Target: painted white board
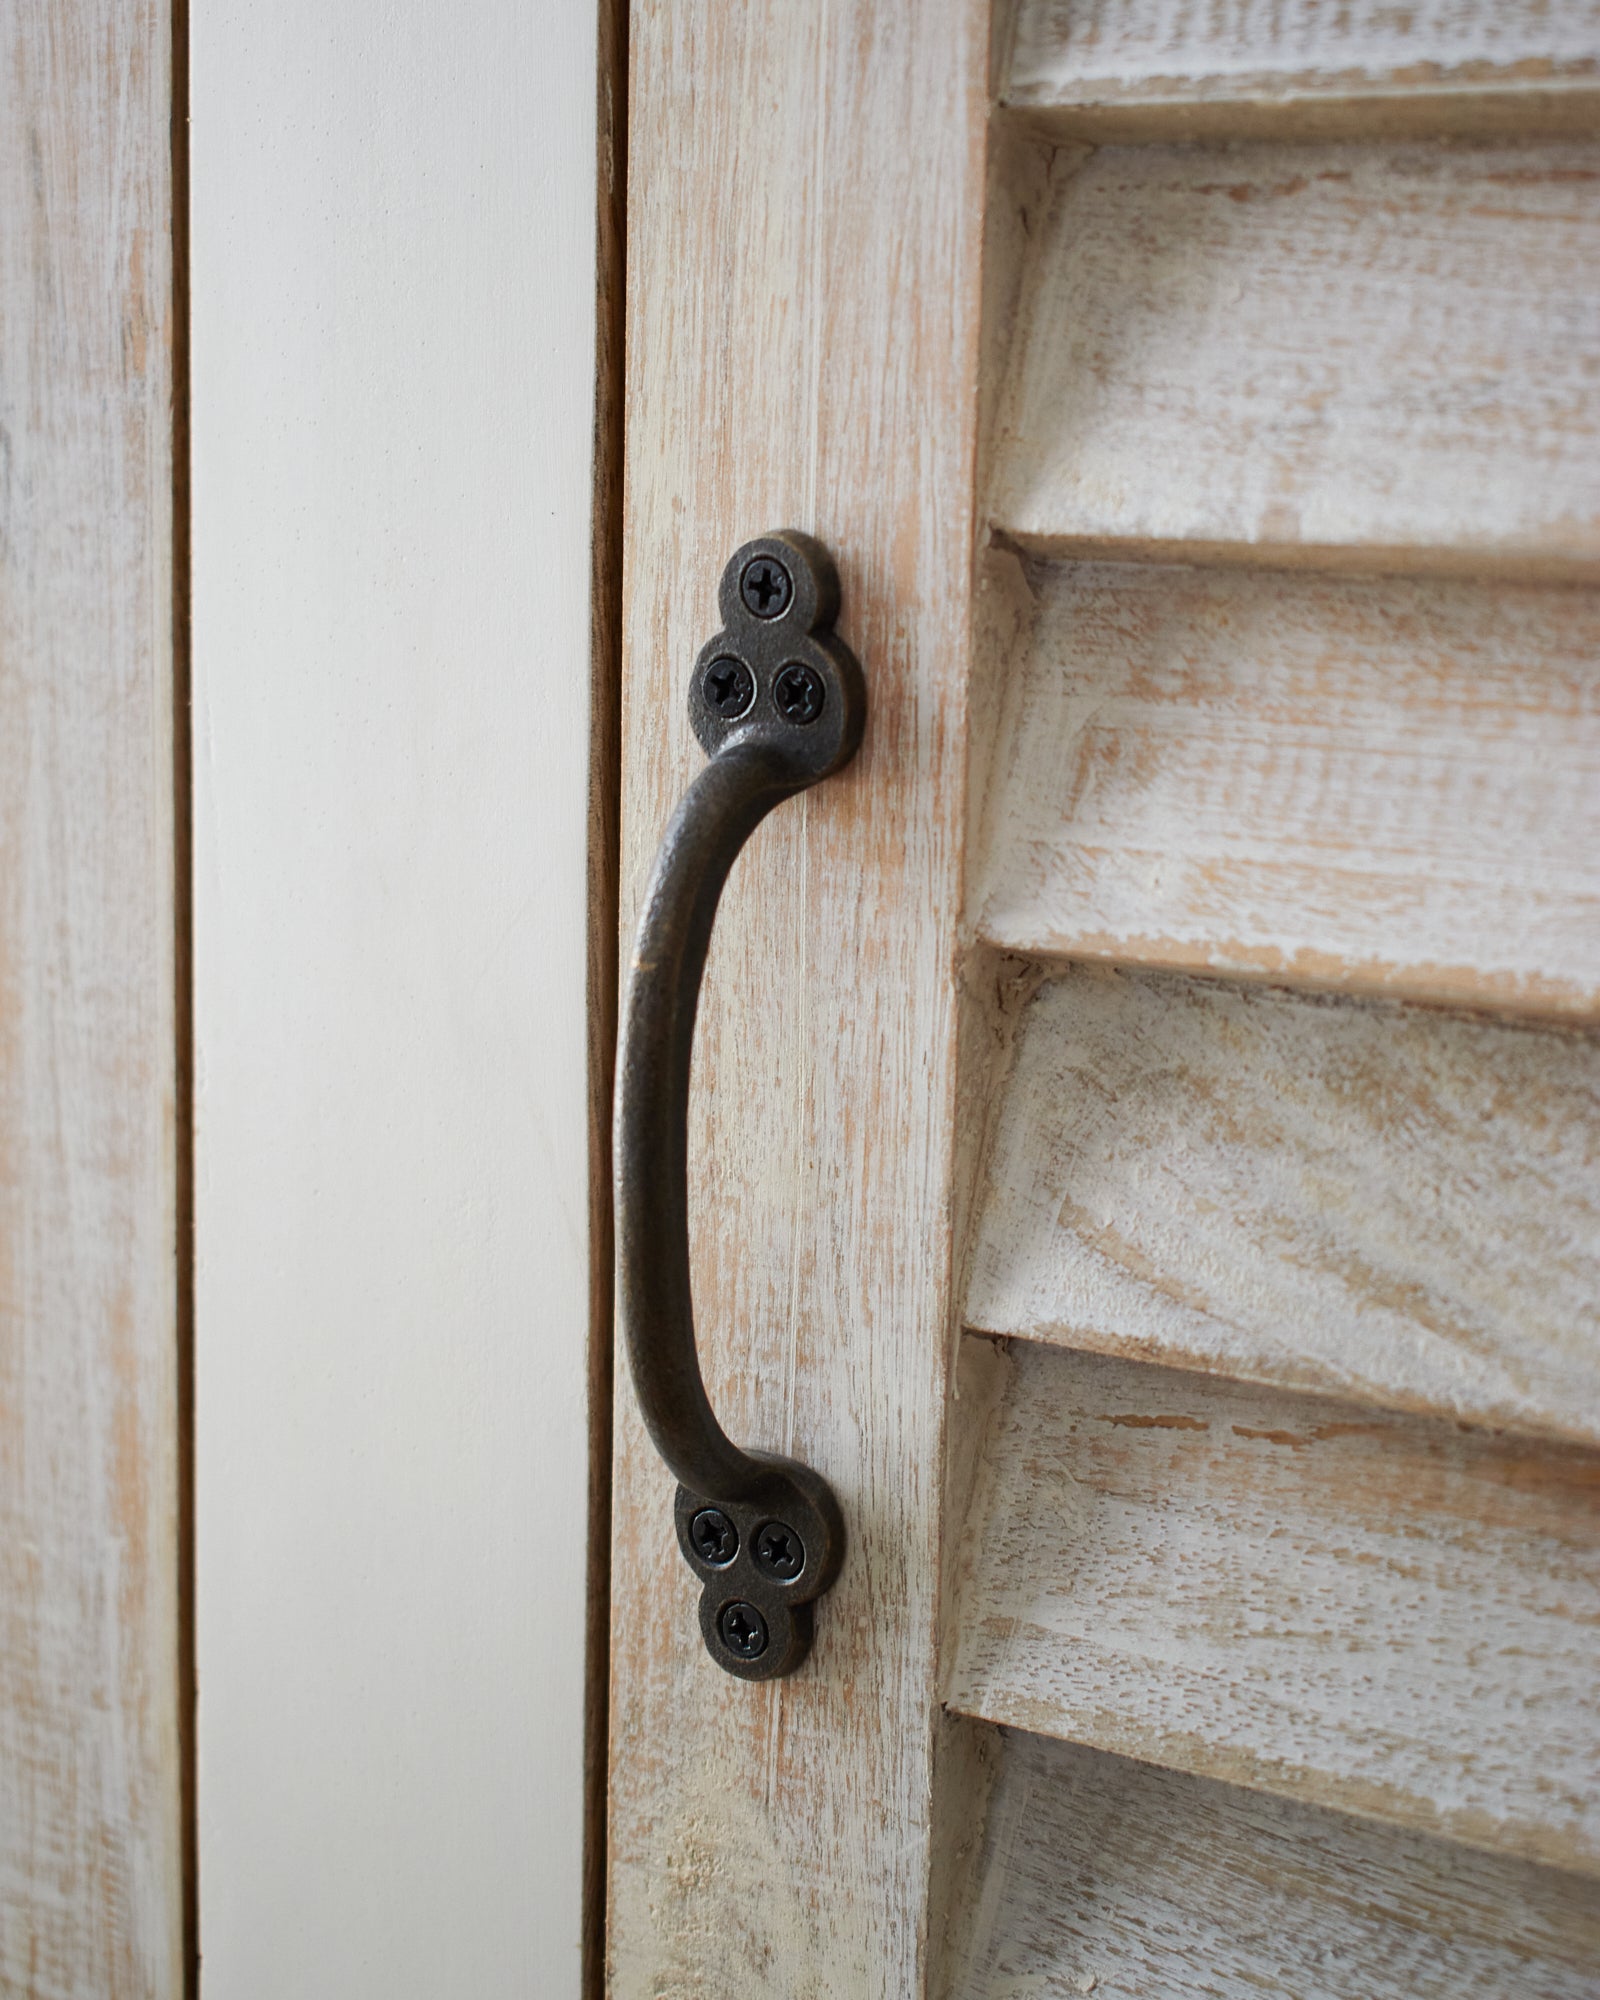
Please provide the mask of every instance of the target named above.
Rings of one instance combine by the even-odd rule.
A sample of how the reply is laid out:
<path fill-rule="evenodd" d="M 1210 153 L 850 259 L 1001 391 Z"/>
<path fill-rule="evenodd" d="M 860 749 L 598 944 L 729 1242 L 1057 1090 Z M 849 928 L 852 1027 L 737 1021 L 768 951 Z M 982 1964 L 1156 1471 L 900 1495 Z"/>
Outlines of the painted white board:
<path fill-rule="evenodd" d="M 596 6 L 412 0 L 397 10 L 285 3 L 194 9 L 192 63 L 197 1148 L 199 1851 L 206 2000 L 572 1995 L 579 1991 L 586 1529 L 588 1281 L 585 994 L 595 237 Z"/>

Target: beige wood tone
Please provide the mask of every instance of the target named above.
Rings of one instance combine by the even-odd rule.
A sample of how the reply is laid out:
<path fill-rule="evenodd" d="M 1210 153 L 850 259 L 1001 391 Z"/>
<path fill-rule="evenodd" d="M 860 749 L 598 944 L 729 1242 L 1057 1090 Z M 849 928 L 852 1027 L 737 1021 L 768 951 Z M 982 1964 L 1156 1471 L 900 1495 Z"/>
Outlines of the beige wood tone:
<path fill-rule="evenodd" d="M 1600 1581 L 1593 1314 L 1596 956 L 1597 618 L 1579 585 L 1600 575 L 1599 332 L 1592 277 L 1600 156 L 1553 133 L 1591 115 L 1595 56 L 1575 11 L 1342 8 L 1312 49 L 1308 8 L 1189 9 L 1201 106 L 1136 105 L 1130 131 L 1294 134 L 1295 145 L 1050 151 L 1037 102 L 982 121 L 985 7 L 733 11 L 651 0 L 632 17 L 622 891 L 624 944 L 662 825 L 700 763 L 680 706 L 724 558 L 749 533 L 793 521 L 834 545 L 874 708 L 859 764 L 767 823 L 734 873 L 712 951 L 690 1130 L 692 1253 L 712 1398 L 737 1438 L 804 1454 L 837 1484 L 851 1551 L 803 1674 L 762 1691 L 731 1685 L 703 1657 L 662 1473 L 621 1390 L 616 1458 L 608 1979 L 629 2000 L 733 1992 L 999 2000 L 1052 1992 L 1575 1995 L 1594 1980 Z M 1201 57 L 1233 19 L 1258 55 L 1247 73 Z M 1401 140 L 1505 126 L 1517 144 Z M 954 1337 L 962 1305 L 1011 1341 Z M 1086 3 L 1108 37 L 1143 17 Z M 1321 99 L 1284 114 L 1274 88 Z"/>
<path fill-rule="evenodd" d="M 1592 287 L 1600 213 L 1600 152 L 1577 143 L 1524 146 L 1388 145 L 1101 149 L 1079 166 L 1058 157 L 1054 193 L 1035 219 L 1031 267 L 1001 412 L 990 517 L 1039 552 L 1151 554 L 1178 542 L 1186 555 L 1387 569 L 1436 568 L 1592 578 L 1600 550 L 1600 317 Z"/>
<path fill-rule="evenodd" d="M 171 19 L 163 0 L 93 0 L 83 7 L 11 6 L 0 17 L 0 1062 L 0 1991 L 37 2000 L 177 1996 L 184 1976 L 180 1787 L 174 799 L 173 349 Z"/>
<path fill-rule="evenodd" d="M 1585 591 L 1441 579 L 1355 578 L 1092 564 L 1031 567 L 1032 617 L 1002 663 L 1009 705 L 973 895 L 978 930 L 1011 952 L 1255 975 L 1344 992 L 1369 992 L 1583 1019 L 1600 1012 L 1600 599 Z"/>
<path fill-rule="evenodd" d="M 1600 1686 L 1593 1667 L 1600 1610 L 1600 1463 L 1592 1454 L 1105 1358 L 1016 1343 L 988 1428 L 961 1566 L 959 1640 L 946 1699 L 956 1711 L 1592 1873 L 1600 1873 Z"/>
<path fill-rule="evenodd" d="M 1004 1741 L 953 1990 L 965 2000 L 1080 2000 L 1080 1996 L 1168 1996 L 1174 2000 L 1260 2000 L 1260 1996 L 1358 1995 L 1374 2000 L 1590 2000 L 1600 1956 L 1600 1906 L 1590 1880 L 1071 1746 L 1017 1734 Z"/>
<path fill-rule="evenodd" d="M 1379 0 L 1329 6 L 1325 0 L 1232 0 L 1197 7 L 1186 0 L 1019 0 L 1007 46 L 999 97 L 1056 135 L 1106 142 L 1128 138 L 1279 134 L 1301 138 L 1329 131 L 1548 131 L 1594 122 L 1600 90 L 1600 11 L 1591 0 L 1434 0 L 1403 7 Z"/>
<path fill-rule="evenodd" d="M 870 696 L 866 743 L 849 771 L 773 814 L 737 864 L 718 920 L 696 1041 L 689 1202 L 701 1349 L 713 1403 L 736 1440 L 800 1454 L 834 1482 L 849 1528 L 844 1573 L 819 1610 L 813 1655 L 794 1679 L 758 1686 L 731 1681 L 706 1656 L 697 1630 L 696 1587 L 674 1544 L 671 1480 L 651 1452 L 619 1369 L 613 1568 L 609 1980 L 618 2000 L 670 2000 L 756 1990 L 768 1995 L 920 1994 L 927 1965 L 942 1430 L 956 1307 L 951 1226 L 966 661 L 968 656 L 987 21 L 983 6 L 947 0 L 886 12 L 865 0 L 819 9 L 652 0 L 631 18 L 621 925 L 627 959 L 641 888 L 669 813 L 702 763 L 685 715 L 685 675 L 716 622 L 716 582 L 729 554 L 749 535 L 788 524 L 818 532 L 841 561 L 844 632 L 864 663 Z"/>
<path fill-rule="evenodd" d="M 1024 1010 L 1002 1101 L 967 1281 L 967 1326 L 1460 1419 L 1600 1439 L 1600 1043 L 1585 1035 L 1507 1026 L 1406 1007 L 1308 999 L 1202 981 L 1083 968 L 1044 984 Z"/>

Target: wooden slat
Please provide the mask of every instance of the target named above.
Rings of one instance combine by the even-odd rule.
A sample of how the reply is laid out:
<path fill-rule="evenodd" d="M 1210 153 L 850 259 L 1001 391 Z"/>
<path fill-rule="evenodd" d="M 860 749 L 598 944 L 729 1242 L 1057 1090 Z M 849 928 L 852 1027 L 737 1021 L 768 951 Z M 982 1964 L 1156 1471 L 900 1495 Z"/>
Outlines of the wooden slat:
<path fill-rule="evenodd" d="M 1600 1439 L 1600 1044 L 1585 1035 L 1496 1025 L 1397 1005 L 1311 1000 L 1210 982 L 1081 968 L 1046 984 L 1027 1006 L 1004 1090 L 971 1259 L 966 1316 L 968 1326 L 1470 1420 Z"/>
<path fill-rule="evenodd" d="M 1432 579 L 1311 578 L 1258 571 L 1199 572 L 1144 565 L 1038 566 L 1031 575 L 1037 601 L 1031 637 L 985 670 L 1005 676 L 1010 707 L 992 780 L 973 908 L 980 934 L 1011 951 L 1274 978 L 1300 984 L 1585 1019 L 1600 1009 L 1600 599 L 1586 592 Z"/>
<path fill-rule="evenodd" d="M 1483 132 L 1519 128 L 1542 133 L 1594 122 L 1600 78 L 1600 8 L 1591 0 L 1432 0 L 1399 7 L 1387 0 L 1352 0 L 1333 8 L 1321 0 L 1232 0 L 1198 7 L 1187 0 L 1020 0 L 1000 88 L 1001 99 L 1056 136 L 1104 141 L 1152 136 L 1297 136 L 1336 131 Z"/>
<path fill-rule="evenodd" d="M 1600 1458 L 1567 1446 L 1519 1441 L 1097 1357 L 1017 1343 L 989 1424 L 959 1574 L 958 1639 L 947 1700 L 957 1712 L 1600 1874 L 1600 1678 L 1594 1673 L 1600 1609 Z"/>
<path fill-rule="evenodd" d="M 1600 1905 L 1590 1880 L 1083 1749 L 1017 1734 L 1004 1739 L 951 1988 L 963 2000 L 1073 2000 L 1085 1993 L 1163 2000 L 1259 2000 L 1263 1996 L 1356 1995 L 1369 2000 L 1592 2000 L 1600 1974 Z"/>
<path fill-rule="evenodd" d="M 1102 149 L 1075 170 L 1058 162 L 1054 194 L 1034 223 L 1033 273 L 1021 311 L 1002 413 L 990 512 L 998 526 L 1040 551 L 1079 553 L 1184 544 L 1190 553 L 1379 568 L 1486 567 L 1535 576 L 1595 574 L 1600 539 L 1600 148 L 1560 142 L 1524 147 L 1400 145 Z"/>
<path fill-rule="evenodd" d="M 166 0 L 87 0 L 69 8 L 27 3 L 0 9 L 0 1992 L 36 2000 L 170 2000 L 184 1983 L 180 1706 L 174 792 L 172 25 Z"/>
<path fill-rule="evenodd" d="M 817 1613 L 814 1651 L 791 1680 L 734 1684 L 704 1653 L 692 1580 L 671 1532 L 673 1483 L 648 1443 L 620 1372 L 614 1497 L 608 1973 L 614 2000 L 745 1993 L 923 1995 L 928 1977 L 928 1889 L 937 1867 L 935 1654 L 944 1415 L 957 1301 L 952 1229 L 966 667 L 970 638 L 978 317 L 988 53 L 986 10 L 955 0 L 887 10 L 868 0 L 818 7 L 649 0 L 630 14 L 622 867 L 624 965 L 647 872 L 668 817 L 702 763 L 683 695 L 697 648 L 716 630 L 716 584 L 727 558 L 751 534 L 790 523 L 820 534 L 840 560 L 844 631 L 865 666 L 867 737 L 851 769 L 774 813 L 742 855 L 719 910 L 697 1030 L 689 1138 L 689 1215 L 699 1340 L 713 1405 L 735 1439 L 801 1455 L 834 1482 L 848 1525 L 847 1564 Z"/>

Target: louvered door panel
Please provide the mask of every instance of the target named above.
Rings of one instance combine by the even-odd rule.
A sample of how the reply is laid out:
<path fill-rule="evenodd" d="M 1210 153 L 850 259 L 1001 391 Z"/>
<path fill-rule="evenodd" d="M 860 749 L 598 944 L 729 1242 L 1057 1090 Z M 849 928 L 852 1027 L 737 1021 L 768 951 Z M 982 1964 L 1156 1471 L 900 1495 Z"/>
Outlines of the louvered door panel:
<path fill-rule="evenodd" d="M 612 1980 L 619 1995 L 888 1993 L 914 2000 L 1261 2000 L 1575 2000 L 1600 1985 L 1600 112 L 1600 8 L 1591 0 L 1322 5 L 1316 0 L 948 0 L 803 10 L 647 0 L 633 11 L 624 906 L 697 762 L 679 706 L 662 723 L 662 663 L 692 660 L 721 563 L 745 537 L 790 521 L 833 545 L 870 714 L 852 770 L 762 828 L 729 884 L 706 974 L 689 1136 L 690 1247 L 710 1399 L 742 1442 L 805 1456 L 839 1492 L 849 1548 L 801 1672 L 760 1689 L 727 1687 L 701 1657 L 662 1478 L 626 1410 L 618 1431 L 611 1859 Z"/>
<path fill-rule="evenodd" d="M 1591 1877 L 1600 1871 L 1600 1194 L 1600 282 L 1600 146 L 1591 135 L 1600 26 L 1591 9 L 1116 8 L 1029 0 L 1003 40 L 993 154 L 971 853 L 968 1098 L 973 1145 L 943 1695 L 988 1783 L 986 1831 L 950 1926 L 950 1993 L 1577 1994 L 1600 1977 Z"/>

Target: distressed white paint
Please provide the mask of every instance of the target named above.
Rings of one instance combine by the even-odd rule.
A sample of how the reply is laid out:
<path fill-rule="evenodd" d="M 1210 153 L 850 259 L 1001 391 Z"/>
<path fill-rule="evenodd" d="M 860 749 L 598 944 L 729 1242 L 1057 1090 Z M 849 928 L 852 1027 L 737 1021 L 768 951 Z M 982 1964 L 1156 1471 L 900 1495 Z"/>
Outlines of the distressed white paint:
<path fill-rule="evenodd" d="M 618 1381 L 614 1614 L 631 1638 L 615 1655 L 611 1720 L 609 1968 L 615 2000 L 816 2000 L 925 1991 L 939 1712 L 935 1696 L 943 1416 L 956 1304 L 951 1188 L 960 1130 L 955 1101 L 964 695 L 974 523 L 972 479 L 987 25 L 973 0 L 795 7 L 792 0 L 641 0 L 631 9 L 622 869 L 624 939 L 667 818 L 702 763 L 682 702 L 683 678 L 715 625 L 716 583 L 730 552 L 759 529 L 791 522 L 826 539 L 841 569 L 841 629 L 864 662 L 869 708 L 864 745 L 850 769 L 770 815 L 738 862 L 719 911 L 699 1016 L 689 1131 L 689 1217 L 699 1336 L 712 1402 L 735 1439 L 804 1456 L 834 1483 L 849 1527 L 844 1571 L 817 1611 L 814 1650 L 790 1680 L 734 1683 L 707 1657 L 671 1523 L 672 1486 Z"/>
<path fill-rule="evenodd" d="M 1594 1671 L 1594 1630 L 1600 1619 L 1600 1486 L 1592 1453 L 1104 1358 L 1018 1343 L 986 1433 L 959 1573 L 959 1635 L 946 1698 L 957 1711 L 1593 1873 L 1600 1872 L 1600 1691 Z"/>
<path fill-rule="evenodd" d="M 972 897 L 981 935 L 1010 951 L 1254 975 L 1308 985 L 1592 1019 L 1600 1005 L 1600 600 L 1587 591 L 1441 579 L 1358 578 L 1140 565 L 1035 565 L 1033 626 L 1003 660 L 1007 711 Z"/>
<path fill-rule="evenodd" d="M 1350 0 L 1334 8 L 1322 0 L 1101 0 L 1020 0 L 1011 29 L 1000 92 L 1003 102 L 1051 114 L 1066 129 L 1103 130 L 1144 117 L 1144 129 L 1190 130 L 1209 113 L 1215 130 L 1225 114 L 1279 115 L 1280 129 L 1354 111 L 1454 126 L 1467 102 L 1480 121 L 1496 113 L 1503 123 L 1522 105 L 1529 130 L 1570 99 L 1591 99 L 1600 66 L 1600 10 L 1592 0 L 1427 0 L 1397 7 L 1391 0 Z"/>
<path fill-rule="evenodd" d="M 1287 134 L 1296 144 L 1071 151 L 1008 176 L 992 297 L 1018 305 L 987 334 L 1009 356 L 986 460 L 988 519 L 1039 564 L 990 548 L 972 707 L 995 701 L 967 904 L 979 945 L 967 989 L 997 1004 L 989 1167 L 968 1264 L 970 1322 L 1027 1341 L 966 1343 L 961 1404 L 982 1444 L 959 1565 L 946 1587 L 946 1700 L 957 1714 L 1097 1745 L 1135 1763 L 1054 1750 L 972 1739 L 994 1773 L 982 1853 L 946 1934 L 951 1995 L 1238 1992 L 1588 1990 L 1600 1944 L 1571 1881 L 1523 1862 L 1600 1869 L 1600 1724 L 1592 1667 L 1600 1562 L 1593 1452 L 1461 1426 L 1460 1418 L 1595 1437 L 1595 1045 L 1582 1037 L 1348 999 L 1385 994 L 1592 1022 L 1597 1002 L 1595 611 L 1588 583 L 1600 553 L 1593 236 L 1600 154 L 1539 135 L 1544 112 L 1582 107 L 1598 50 L 1571 31 L 1583 8 L 1495 10 L 1496 52 L 1472 9 L 1100 7 L 1023 7 L 1017 47 L 1051 14 L 1071 77 L 1049 92 L 1002 89 L 1056 136 Z M 1005 1019 L 1056 958 L 1223 973 L 1328 990 L 1338 1002 L 1080 968 L 1035 994 L 1011 1040 Z M 1532 145 L 1323 144 L 1316 132 L 1484 130 L 1502 118 Z M 1132 43 L 1160 15 L 1166 40 L 1141 77 Z"/>
<path fill-rule="evenodd" d="M 1261 2000 L 1261 1996 L 1361 1995 L 1361 2000 L 1592 2000 L 1600 1954 L 1600 1913 L 1593 1883 L 1580 1877 L 1070 1745 L 1008 1731 L 961 1924 L 956 2000 Z"/>
<path fill-rule="evenodd" d="M 1428 0 L 1398 8 L 1389 0 L 1362 0 L 1331 10 L 1319 0 L 1226 0 L 1196 7 L 1192 0 L 1020 0 L 1013 30 L 1006 92 L 1061 92 L 1085 79 L 1260 75 L 1263 71 L 1350 73 L 1377 81 L 1405 68 L 1395 86 L 1425 90 L 1436 71 L 1489 63 L 1539 74 L 1540 65 L 1593 63 L 1600 43 L 1600 10 L 1589 0 Z"/>
<path fill-rule="evenodd" d="M 968 1272 L 967 1325 L 1483 1423 L 1509 1424 L 1600 1443 L 1600 1044 L 1587 1035 L 1503 1025 L 1416 1008 L 1308 998 L 1196 980 L 1079 967 L 1042 986 L 1025 1010 L 1005 1083 Z"/>
<path fill-rule="evenodd" d="M 591 456 L 594 386 L 596 8 L 591 4 L 461 8 L 423 0 L 389 11 L 291 4 L 193 10 L 193 153 L 200 1863 L 206 1996 L 562 1996 L 578 1992 L 582 1800 L 588 1259 L 585 1003 Z"/>
<path fill-rule="evenodd" d="M 1587 154 L 1535 154 L 1533 178 L 1436 147 L 1315 156 L 1306 189 L 1290 190 L 1302 151 L 1055 161 L 1053 190 L 1015 119 L 993 178 L 1011 212 L 974 227 L 984 143 L 983 6 L 804 8 L 639 0 L 633 9 L 623 921 L 668 815 L 700 760 L 666 685 L 693 655 L 726 551 L 755 525 L 795 519 L 834 543 L 873 710 L 859 764 L 761 829 L 731 882 L 709 968 L 690 1133 L 691 1237 L 710 1394 L 737 1436 L 804 1452 L 837 1482 L 851 1549 L 803 1673 L 762 1690 L 729 1688 L 702 1655 L 689 1582 L 665 1527 L 671 1487 L 620 1392 L 616 1611 L 636 1641 L 612 1685 L 610 1977 L 619 1996 L 940 1994 L 963 1999 L 950 1888 L 978 1839 L 996 1735 L 940 1713 L 941 1675 L 987 1646 L 995 1719 L 1087 1727 L 1060 1686 L 1118 1619 L 1139 1629 L 1102 1675 L 1106 1707 L 1148 1717 L 1187 1670 L 1193 1732 L 1127 1731 L 1135 1755 L 1215 1763 L 1246 1786 L 1301 1782 L 1274 1749 L 1304 1750 L 1307 1792 L 1562 1857 L 1593 1832 L 1561 1723 L 1592 1726 L 1580 1620 L 1536 1597 L 1581 1569 L 1585 1459 L 1558 1445 L 1559 1492 L 1526 1444 L 1465 1440 L 1451 1424 L 1369 1417 L 1372 1438 L 1218 1439 L 1208 1566 L 1191 1579 L 1164 1569 L 1161 1531 L 1184 1511 L 1159 1425 L 1107 1495 L 1057 1382 L 1110 1364 L 1043 1353 L 997 1417 L 1023 1444 L 989 1451 L 962 1595 L 947 1529 L 966 1513 L 965 1448 L 993 1412 L 975 1369 L 953 1405 L 945 1366 L 970 1164 L 988 1120 L 995 987 L 1030 975 L 960 948 L 969 785 L 1014 802 L 1024 773 L 1047 794 L 1049 744 L 988 734 L 988 710 L 1020 690 L 1011 604 L 970 602 L 975 471 L 998 443 L 998 485 L 1040 505 L 993 521 L 1044 546 L 1190 561 L 1257 548 L 1264 563 L 1582 572 L 1594 554 Z M 1445 679 L 1413 693 L 1405 648 L 1368 643 L 1343 738 L 1317 737 L 1350 631 L 1306 611 L 1296 709 L 1276 763 L 1251 746 L 1283 718 L 1274 659 L 1250 661 L 1229 706 L 1230 633 L 1206 659 L 1241 760 L 1216 752 L 1213 839 L 1227 841 L 1225 782 L 1264 764 L 1248 832 L 1268 859 L 1307 836 L 1301 765 L 1332 769 L 1409 700 L 1419 704 L 1411 777 L 1380 794 L 1416 847 L 1394 862 L 1400 897 L 1455 864 L 1445 851 L 1464 823 L 1485 836 L 1456 882 L 1462 966 L 1487 967 L 1505 908 L 1550 850 L 1550 822 L 1593 775 L 1571 714 L 1538 706 L 1556 682 L 1587 717 L 1583 635 L 1529 693 L 1550 655 L 1464 651 L 1496 605 L 1475 598 L 1435 648 Z M 1265 1615 L 1232 1651 L 1206 1627 L 1250 1599 L 1257 1560 L 1303 1561 L 1328 1598 L 1287 1606 L 1307 1636 L 1275 1657 Z M 1367 1943 L 1431 1962 L 1429 1932 L 1456 1924 L 1449 1884 L 1495 1879 L 1438 1847 L 1404 1913 L 1368 1914 Z M 1558 1697 L 1529 1723 L 1520 1773 L 1503 1713 L 1521 1693 L 1503 1659 L 1480 1692 L 1469 1653 L 1504 1600 L 1530 1652 L 1525 1685 Z M 1541 1006 L 1583 976 L 1584 865 L 1563 854 Z M 1251 1497 L 1274 1453 L 1310 1464 L 1284 1535 Z M 1336 1499 L 1371 1488 L 1395 1519 L 1363 1523 L 1360 1547 L 1318 1538 Z M 1482 1469 L 1510 1469 L 1507 1527 L 1452 1520 Z M 1494 1927 L 1436 1959 L 1481 1990 L 1508 1961 Z M 1162 1952 L 1203 1934 L 1194 1876 L 1136 1991 L 1161 1992 Z M 1018 290 L 1017 374 L 998 441 L 971 435 L 989 420 Z M 1479 761 L 1457 788 L 1416 788 L 1416 770 L 1470 742 Z M 1098 668 L 1138 628 L 1106 576 Z M 1273 1658 L 1286 1658 L 1306 1715 L 1273 1737 Z M 1332 956 L 1287 974 L 1360 985 L 1362 959 Z M 1151 955 L 1205 920 L 1181 896 Z M 1458 1719 L 1486 1741 L 1454 1792 Z M 1498 891 L 1491 835 L 1528 830 Z M 1324 1908 L 1297 1926 L 1313 1949 L 1347 1914 Z M 1035 1974 L 1001 1967 L 991 1993 L 1044 1991 Z M 1498 781 L 1499 821 L 1473 823 L 1471 795 Z M 1230 1408 L 1305 1407 L 1220 1384 Z M 1151 1535 L 1099 1535 L 1146 1505 Z M 1490 1005 L 1527 999 L 1515 981 L 1474 989 Z M 1060 1875 L 1039 1920 L 1073 1919 Z M 1146 872 L 1182 873 L 1175 835 Z M 1068 1632 L 1031 1629 L 1035 1603 Z M 981 1590 L 1013 1591 L 992 1620 Z M 1225 1741 L 1230 1686 L 1244 1721 Z"/>
<path fill-rule="evenodd" d="M 1600 311 L 1593 240 L 1600 217 L 1600 152 L 1581 143 L 1483 148 L 1413 145 L 1102 148 L 1075 171 L 1059 169 L 1055 196 L 1036 219 L 1030 269 L 1000 419 L 989 513 L 999 527 L 1042 548 L 1159 544 L 1373 568 L 1485 566 L 1592 576 L 1600 555 Z"/>
<path fill-rule="evenodd" d="M 177 2000 L 184 1978 L 179 1571 L 179 1286 L 177 1217 L 174 796 L 173 333 L 170 11 L 164 0 L 91 0 L 64 10 L 38 1 L 0 8 L 0 1994 L 33 2000 Z"/>

